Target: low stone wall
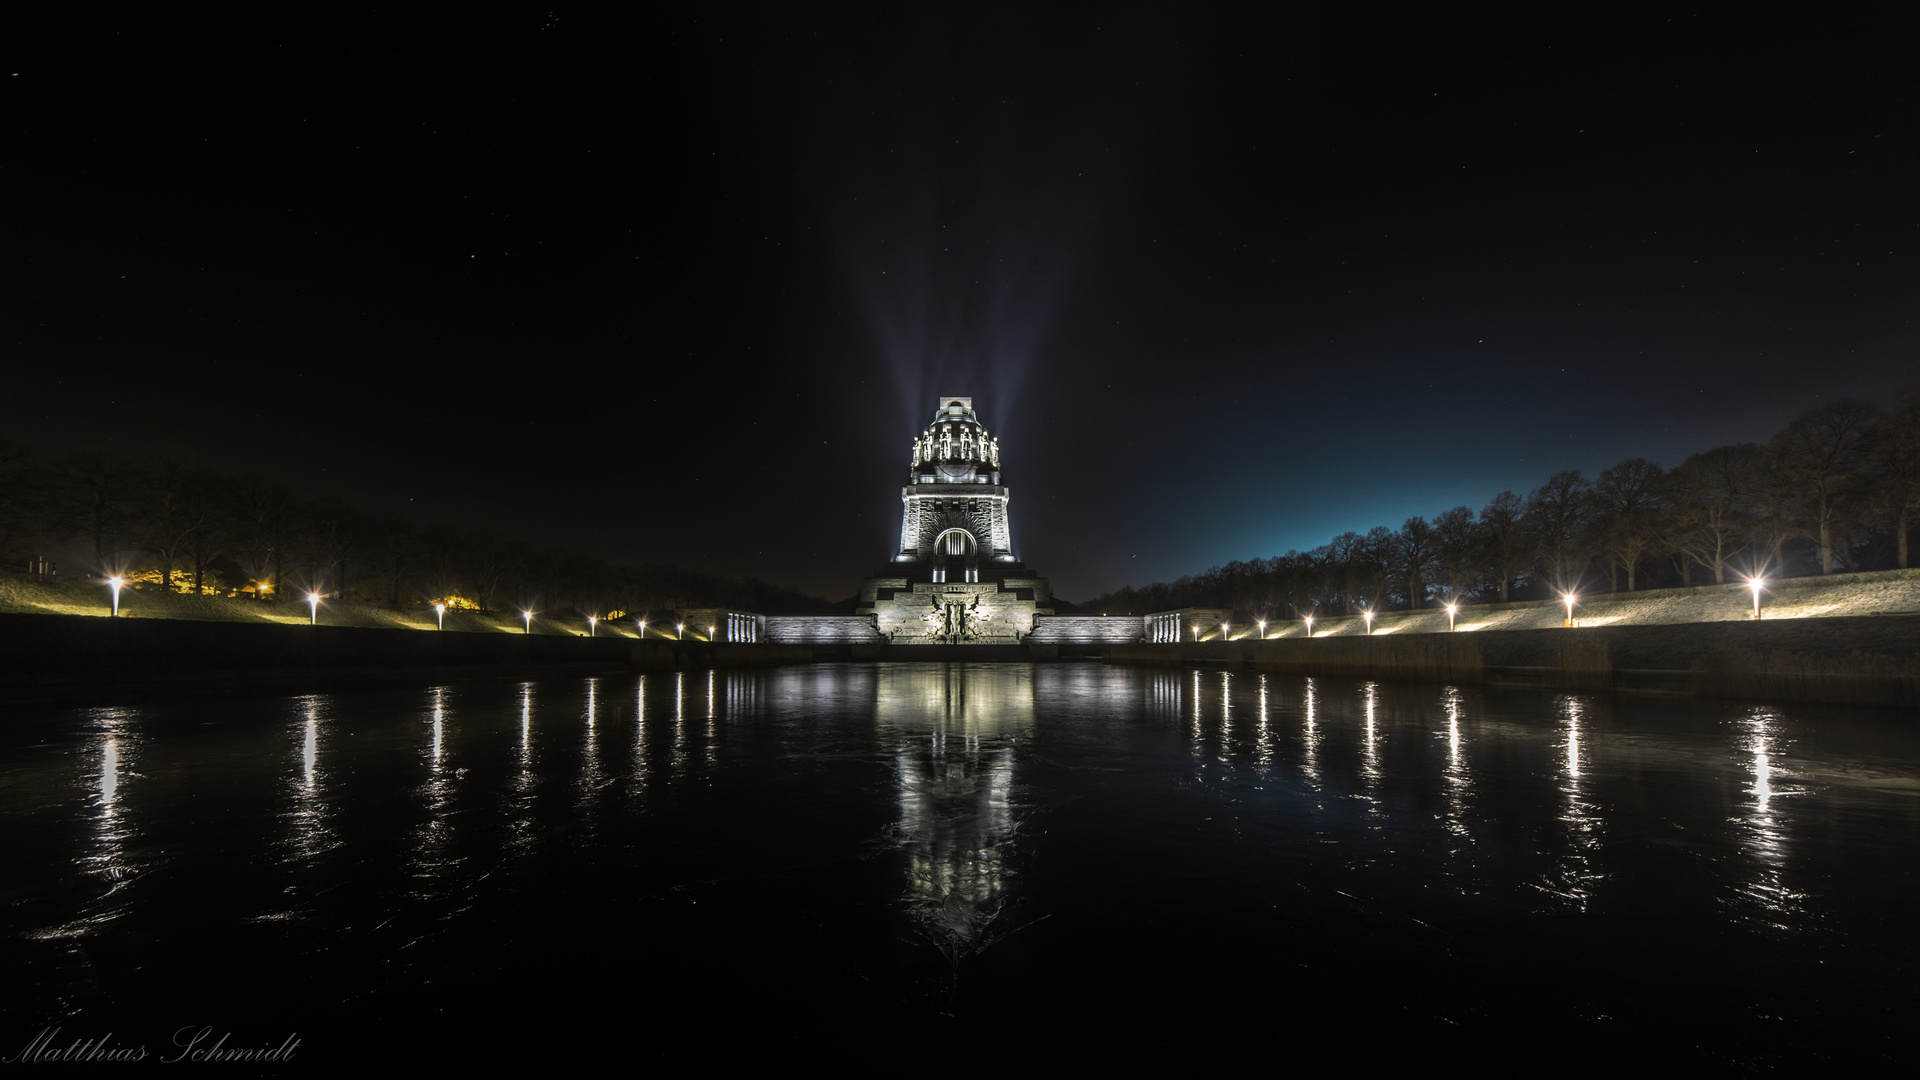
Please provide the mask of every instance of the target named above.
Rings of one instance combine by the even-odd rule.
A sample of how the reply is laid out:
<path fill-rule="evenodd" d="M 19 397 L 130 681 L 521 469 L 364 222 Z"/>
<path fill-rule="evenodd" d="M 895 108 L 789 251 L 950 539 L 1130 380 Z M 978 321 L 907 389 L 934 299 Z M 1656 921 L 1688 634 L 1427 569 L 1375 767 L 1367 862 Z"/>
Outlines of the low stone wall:
<path fill-rule="evenodd" d="M 1033 629 L 1027 640 L 1029 644 L 1062 645 L 1123 644 L 1140 642 L 1142 635 L 1143 619 L 1137 616 L 1104 616 L 1044 615 L 1035 617 Z"/>
<path fill-rule="evenodd" d="M 860 644 L 879 643 L 883 641 L 872 615 L 848 615 L 844 616 L 764 616 L 764 642 L 771 644 Z"/>

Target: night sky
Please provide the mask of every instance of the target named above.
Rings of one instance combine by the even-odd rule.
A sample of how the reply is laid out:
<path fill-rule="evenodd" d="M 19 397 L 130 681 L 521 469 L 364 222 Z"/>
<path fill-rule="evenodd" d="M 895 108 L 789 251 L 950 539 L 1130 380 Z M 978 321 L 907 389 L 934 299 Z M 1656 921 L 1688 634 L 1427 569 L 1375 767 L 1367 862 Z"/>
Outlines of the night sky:
<path fill-rule="evenodd" d="M 302 8 L 298 19 L 107 15 L 9 35 L 1 81 L 0 352 L 7 436 L 48 457 L 82 448 L 187 448 L 222 468 L 267 470 L 297 487 L 624 560 L 759 577 L 840 599 L 894 550 L 909 447 L 941 394 L 969 394 L 1001 442 L 1017 552 L 1070 600 L 1267 554 L 1537 486 L 1552 473 L 1766 438 L 1801 410 L 1847 395 L 1882 401 L 1914 381 L 1920 238 L 1914 23 L 1790 24 L 1684 14 L 1607 22 L 1601 9 L 1534 22 L 1275 15 L 1266 7 L 798 6 L 720 10 L 635 4 L 632 22 L 567 8 L 489 6 L 412 24 L 384 8 Z"/>

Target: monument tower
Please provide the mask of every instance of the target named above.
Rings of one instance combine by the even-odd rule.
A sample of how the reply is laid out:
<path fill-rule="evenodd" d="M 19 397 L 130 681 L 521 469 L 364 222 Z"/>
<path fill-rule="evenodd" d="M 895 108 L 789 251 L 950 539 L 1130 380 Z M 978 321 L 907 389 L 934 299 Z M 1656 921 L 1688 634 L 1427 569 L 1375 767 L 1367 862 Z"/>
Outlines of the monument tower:
<path fill-rule="evenodd" d="M 912 444 L 907 484 L 902 490 L 903 511 L 899 547 L 890 565 L 861 586 L 859 614 L 875 614 L 879 632 L 895 643 L 991 644 L 1020 642 L 1032 631 L 1034 615 L 1053 613 L 1047 580 L 1031 576 L 1014 555 L 1008 513 L 1010 490 L 1001 483 L 1000 445 L 978 418 L 970 397 L 940 397 L 933 419 Z"/>

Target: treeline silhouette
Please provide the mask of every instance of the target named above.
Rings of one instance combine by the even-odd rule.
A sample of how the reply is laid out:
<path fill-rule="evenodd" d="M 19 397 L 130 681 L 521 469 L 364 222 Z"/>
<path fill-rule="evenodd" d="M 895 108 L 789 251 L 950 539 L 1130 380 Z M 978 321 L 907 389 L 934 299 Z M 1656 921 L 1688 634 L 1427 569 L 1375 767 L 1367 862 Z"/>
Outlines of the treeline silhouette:
<path fill-rule="evenodd" d="M 184 593 L 300 599 L 310 591 L 332 598 L 394 604 L 444 603 L 487 611 L 523 608 L 580 615 L 725 606 L 770 614 L 810 614 L 828 609 L 826 600 L 752 578 L 730 578 L 656 566 L 629 566 L 440 524 L 422 524 L 403 514 L 367 512 L 342 500 L 298 498 L 287 486 L 260 474 L 223 472 L 178 453 L 162 452 L 138 459 L 92 450 L 39 463 L 27 448 L 0 439 L 0 558 L 16 569 L 34 568 L 49 542 L 82 542 L 93 563 L 86 571 L 127 576 L 147 585 Z"/>
<path fill-rule="evenodd" d="M 1804 412 L 1766 443 L 1723 446 L 1693 455 L 1671 470 L 1640 457 L 1622 461 L 1589 480 L 1578 471 L 1558 472 L 1524 498 L 1503 490 L 1478 511 L 1461 505 L 1431 518 L 1411 517 L 1396 531 L 1380 525 L 1363 534 L 1349 531 L 1314 549 L 1231 563 L 1171 582 L 1124 588 L 1080 606 L 1097 612 L 1153 612 L 1189 607 L 1224 607 L 1268 620 L 1421 607 L 1452 601 L 1470 603 L 1728 582 L 1741 579 L 1908 567 L 1908 531 L 1920 506 L 1920 386 L 1903 391 L 1890 414 L 1850 398 Z"/>

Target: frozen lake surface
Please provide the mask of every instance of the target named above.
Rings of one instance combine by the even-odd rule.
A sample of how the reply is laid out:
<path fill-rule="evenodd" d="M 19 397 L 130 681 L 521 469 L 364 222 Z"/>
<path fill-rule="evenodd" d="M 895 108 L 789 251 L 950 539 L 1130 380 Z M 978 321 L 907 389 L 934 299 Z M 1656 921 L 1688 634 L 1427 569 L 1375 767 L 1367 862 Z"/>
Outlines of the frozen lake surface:
<path fill-rule="evenodd" d="M 165 1056 L 182 1027 L 206 1026 L 234 1047 L 273 1047 L 297 1032 L 301 1063 L 518 1058 L 649 1063 L 842 1060 L 906 1052 L 908 1067 L 992 1067 L 1012 1052 L 1054 1051 L 1058 1063 L 1172 1051 L 1208 1060 L 1579 1068 L 1606 1059 L 1680 1061 L 1737 1069 L 1792 1063 L 1912 1061 L 1920 990 L 1920 718 L 1905 712 L 1062 664 L 831 665 L 10 711 L 0 736 L 0 824 L 6 838 L 3 1058 L 47 1029 Z"/>

